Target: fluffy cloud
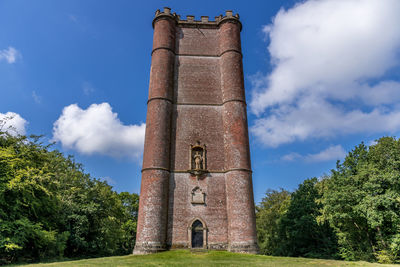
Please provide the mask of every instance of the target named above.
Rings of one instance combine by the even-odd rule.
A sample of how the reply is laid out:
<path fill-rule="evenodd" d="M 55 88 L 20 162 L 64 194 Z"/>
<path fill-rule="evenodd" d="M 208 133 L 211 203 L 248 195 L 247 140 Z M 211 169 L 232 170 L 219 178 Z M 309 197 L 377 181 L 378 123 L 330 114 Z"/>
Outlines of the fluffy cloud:
<path fill-rule="evenodd" d="M 27 123 L 28 122 L 19 115 L 19 114 L 12 112 L 8 112 L 6 113 L 0 113 L 0 130 L 3 131 L 7 132 L 12 135 L 14 135 L 14 136 L 18 134 L 25 135 L 26 132 L 25 127 Z"/>
<path fill-rule="evenodd" d="M 274 19 L 272 24 L 264 27 L 263 31 L 270 41 L 268 48 L 273 66 L 272 72 L 267 75 L 258 74 L 252 77 L 253 93 L 250 108 L 258 117 L 250 129 L 265 145 L 274 146 L 314 137 L 327 137 L 342 134 L 365 132 L 399 131 L 400 127 L 400 107 L 397 103 L 400 99 L 400 82 L 386 78 L 389 70 L 399 66 L 400 38 L 400 27 L 393 27 L 400 24 L 400 0 L 349 0 L 345 1 L 329 0 L 309 0 L 288 10 L 280 10 Z"/>
<path fill-rule="evenodd" d="M 346 152 L 345 151 L 341 145 L 337 145 L 335 146 L 331 146 L 326 149 L 319 152 L 320 153 L 303 155 L 296 153 L 291 153 L 283 156 L 281 159 L 285 161 L 303 160 L 307 162 L 317 162 L 335 160 L 341 159 L 345 157 L 346 156 Z"/>
<path fill-rule="evenodd" d="M 8 49 L 6 49 L 0 50 L 0 61 L 4 60 L 11 64 L 15 62 L 18 56 L 20 55 L 18 51 L 13 47 L 8 47 Z"/>
<path fill-rule="evenodd" d="M 335 105 L 324 100 L 314 97 L 304 97 L 293 106 L 285 105 L 273 110 L 269 116 L 257 119 L 251 129 L 252 133 L 261 141 L 271 147 L 276 147 L 284 143 L 290 143 L 299 140 L 303 141 L 311 137 L 333 137 L 338 134 L 350 134 L 367 132 L 370 133 L 378 133 L 384 131 L 394 132 L 400 129 L 400 110 L 397 108 L 390 109 L 383 107 L 378 107 L 366 112 L 356 109 L 350 110 L 337 104 Z"/>
<path fill-rule="evenodd" d="M 53 131 L 53 140 L 61 142 L 63 147 L 76 150 L 81 153 L 86 154 L 101 154 L 116 157 L 127 156 L 136 159 L 140 158 L 143 148 L 145 129 L 145 124 L 135 125 L 123 125 L 119 119 L 117 113 L 113 113 L 111 106 L 106 102 L 101 104 L 93 104 L 85 110 L 74 104 L 68 106 L 64 108 L 62 114 L 54 124 Z"/>

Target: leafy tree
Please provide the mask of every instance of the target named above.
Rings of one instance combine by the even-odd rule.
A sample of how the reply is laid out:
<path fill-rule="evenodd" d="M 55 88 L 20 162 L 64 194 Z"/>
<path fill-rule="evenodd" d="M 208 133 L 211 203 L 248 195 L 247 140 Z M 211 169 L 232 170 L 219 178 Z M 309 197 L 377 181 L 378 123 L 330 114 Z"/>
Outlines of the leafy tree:
<path fill-rule="evenodd" d="M 133 251 L 136 238 L 137 221 L 139 204 L 139 196 L 136 194 L 131 194 L 127 192 L 123 192 L 118 195 L 124 207 L 125 207 L 124 211 L 125 215 L 124 214 L 125 221 L 121 222 L 123 233 L 122 244 L 121 248 L 123 253 L 130 253 Z"/>
<path fill-rule="evenodd" d="M 17 258 L 40 258 L 46 255 L 55 256 L 59 251 L 55 248 L 60 247 L 56 242 L 63 242 L 61 237 L 54 224 L 57 214 L 60 210 L 60 203 L 54 191 L 55 187 L 55 183 L 53 179 L 53 175 L 49 170 L 48 165 L 44 163 L 47 158 L 46 149 L 34 142 L 29 142 L 26 137 L 16 137 L 3 133 L 0 137 L 0 253 L 5 256 L 5 260 L 13 260 Z"/>
<path fill-rule="evenodd" d="M 138 203 L 138 195 L 125 192 L 118 194 L 105 182 L 91 178 L 89 174 L 85 174 L 82 166 L 74 161 L 73 157 L 64 157 L 58 150 L 50 151 L 49 147 L 40 143 L 40 137 L 13 136 L 5 132 L 0 132 L 0 261 L 4 262 L 23 261 L 36 261 L 44 258 L 69 257 L 81 257 L 115 255 L 130 253 L 134 242 Z"/>
<path fill-rule="evenodd" d="M 332 171 L 331 178 L 326 181 L 325 192 L 322 199 L 323 209 L 323 217 L 328 220 L 335 229 L 339 240 L 340 254 L 347 260 L 378 260 L 382 262 L 394 262 L 400 259 L 400 171 L 400 141 L 392 137 L 381 137 L 374 146 L 367 147 L 362 143 L 353 149 L 346 157 L 343 163 L 338 162 L 336 170 Z"/>
<path fill-rule="evenodd" d="M 280 191 L 268 189 L 266 195 L 262 200 L 258 206 L 256 206 L 256 224 L 257 228 L 258 244 L 260 248 L 260 253 L 268 255 L 275 255 L 280 245 L 280 238 L 278 235 L 278 231 L 279 223 L 282 217 L 286 212 L 290 203 L 290 194 L 287 190 L 280 189 Z"/>
<path fill-rule="evenodd" d="M 321 215 L 320 210 L 322 206 L 318 199 L 322 197 L 317 187 L 318 182 L 316 178 L 306 179 L 291 196 L 290 204 L 280 220 L 278 229 L 280 244 L 276 254 L 284 256 L 297 256 L 323 258 L 332 258 L 336 257 L 337 244 L 335 235 L 332 229 L 326 221 L 318 221 L 318 217 Z"/>

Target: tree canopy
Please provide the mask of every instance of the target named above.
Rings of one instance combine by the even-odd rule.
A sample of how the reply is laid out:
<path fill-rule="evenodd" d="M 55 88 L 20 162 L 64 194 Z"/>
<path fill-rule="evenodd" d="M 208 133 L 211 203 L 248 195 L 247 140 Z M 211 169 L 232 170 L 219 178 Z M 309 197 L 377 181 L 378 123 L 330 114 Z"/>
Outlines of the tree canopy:
<path fill-rule="evenodd" d="M 263 200 L 257 207 L 257 225 L 258 235 L 261 252 L 272 255 L 335 258 L 340 257 L 347 260 L 359 260 L 378 261 L 384 263 L 391 263 L 400 261 L 400 141 L 393 137 L 382 137 L 369 147 L 362 143 L 349 152 L 341 164 L 338 160 L 336 168 L 328 175 L 318 180 L 314 178 L 305 180 L 292 194 L 284 190 L 278 191 L 269 190 Z"/>
<path fill-rule="evenodd" d="M 16 261 L 36 261 L 47 258 L 66 257 L 88 257 L 125 254 L 131 252 L 134 245 L 138 204 L 138 195 L 125 192 L 117 193 L 106 182 L 95 179 L 86 174 L 81 164 L 75 162 L 72 156 L 65 157 L 59 152 L 40 142 L 40 137 L 13 136 L 5 132 L 0 132 L 0 260 L 4 263 Z"/>
<path fill-rule="evenodd" d="M 375 144 L 369 147 L 362 143 L 349 152 L 343 163 L 338 163 L 330 178 L 326 182 L 325 191 L 322 198 L 323 210 L 323 215 L 330 223 L 337 233 L 340 246 L 340 253 L 344 258 L 354 260 L 358 259 L 367 260 L 377 259 L 386 262 L 393 262 L 399 260 L 400 256 L 400 141 L 392 137 L 382 137 Z"/>

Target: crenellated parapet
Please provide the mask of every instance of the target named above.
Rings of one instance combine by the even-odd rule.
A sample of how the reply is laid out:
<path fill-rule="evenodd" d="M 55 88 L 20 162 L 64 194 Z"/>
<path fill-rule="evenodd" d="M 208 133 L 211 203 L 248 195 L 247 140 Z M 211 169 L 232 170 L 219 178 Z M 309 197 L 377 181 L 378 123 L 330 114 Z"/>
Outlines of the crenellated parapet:
<path fill-rule="evenodd" d="M 224 16 L 220 15 L 215 17 L 214 20 L 210 20 L 209 16 L 201 16 L 201 20 L 196 20 L 194 15 L 186 15 L 186 19 L 182 19 L 181 16 L 175 13 L 171 13 L 171 9 L 168 7 L 164 7 L 163 11 L 158 10 L 155 12 L 155 16 L 152 23 L 154 29 L 154 24 L 157 20 L 162 19 L 171 19 L 175 21 L 178 26 L 186 27 L 201 28 L 219 28 L 222 23 L 229 22 L 238 23 L 240 26 L 240 31 L 242 27 L 239 17 L 240 19 L 239 14 L 233 14 L 233 11 L 230 10 L 226 11 Z"/>

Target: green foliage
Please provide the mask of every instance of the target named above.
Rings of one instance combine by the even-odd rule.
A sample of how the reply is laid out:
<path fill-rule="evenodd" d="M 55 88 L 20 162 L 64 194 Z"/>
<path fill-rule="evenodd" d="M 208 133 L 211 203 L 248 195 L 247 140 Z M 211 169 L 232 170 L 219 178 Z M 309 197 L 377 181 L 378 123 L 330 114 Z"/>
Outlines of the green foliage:
<path fill-rule="evenodd" d="M 275 255 L 279 249 L 280 245 L 280 238 L 278 234 L 278 230 L 280 221 L 282 217 L 286 212 L 290 203 L 290 194 L 288 191 L 281 189 L 280 191 L 274 190 L 267 190 L 266 195 L 262 200 L 258 206 L 256 206 L 256 224 L 257 228 L 258 244 L 260 248 L 260 253 L 267 255 Z"/>
<path fill-rule="evenodd" d="M 288 194 L 285 190 L 277 191 L 268 191 L 266 196 L 257 208 L 257 229 L 261 253 L 272 255 L 314 257 L 335 258 L 339 256 L 347 260 L 356 260 L 377 261 L 381 263 L 393 263 L 400 262 L 400 141 L 392 137 L 384 137 L 377 140 L 376 144 L 369 147 L 362 143 L 349 152 L 343 163 L 338 162 L 336 169 L 332 171 L 330 176 L 325 177 L 319 181 L 315 178 L 306 180 L 290 195 L 290 200 L 286 199 Z"/>
<path fill-rule="evenodd" d="M 65 157 L 57 151 L 50 151 L 49 147 L 40 143 L 40 137 L 13 136 L 0 131 L 0 262 L 27 261 L 35 261 L 48 258 L 117 255 L 126 254 L 132 251 L 135 239 L 136 222 L 138 205 L 138 195 L 125 192 L 118 194 L 105 182 L 93 179 L 89 175 L 84 173 L 82 166 L 74 161 L 72 157 Z"/>
<path fill-rule="evenodd" d="M 337 251 L 337 243 L 335 234 L 326 221 L 317 221 L 320 215 L 321 203 L 318 201 L 321 196 L 317 186 L 317 178 L 305 180 L 296 191 L 291 194 L 284 190 L 277 191 L 273 190 L 268 190 L 265 197 L 257 208 L 257 228 L 259 244 L 261 253 L 269 255 L 313 257 L 320 258 L 335 258 Z"/>
<path fill-rule="evenodd" d="M 139 204 L 139 196 L 136 194 L 131 194 L 127 192 L 123 192 L 119 194 L 119 198 L 125 208 L 124 211 L 124 218 L 128 218 L 122 223 L 122 229 L 123 233 L 122 244 L 121 248 L 125 254 L 133 251 L 135 242 L 137 225 L 137 220 Z"/>
<path fill-rule="evenodd" d="M 400 260 L 399 256 L 400 203 L 400 141 L 389 136 L 378 139 L 376 144 L 368 148 L 363 143 L 353 149 L 346 157 L 343 163 L 338 162 L 336 170 L 332 171 L 331 177 L 327 179 L 325 191 L 322 198 L 323 210 L 323 215 L 336 230 L 339 241 L 341 255 L 347 260 L 378 260 L 384 262 L 394 262 Z"/>
<path fill-rule="evenodd" d="M 316 185 L 318 181 L 315 178 L 305 180 L 291 196 L 291 200 L 286 213 L 281 218 L 278 231 L 280 240 L 280 247 L 277 253 L 278 255 L 323 258 L 332 258 L 336 257 L 337 245 L 335 235 L 327 222 L 316 220 L 320 214 L 320 210 L 323 206 L 317 201 L 321 196 Z"/>

